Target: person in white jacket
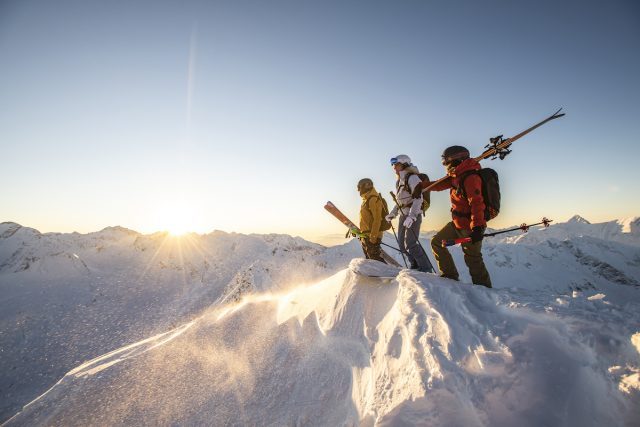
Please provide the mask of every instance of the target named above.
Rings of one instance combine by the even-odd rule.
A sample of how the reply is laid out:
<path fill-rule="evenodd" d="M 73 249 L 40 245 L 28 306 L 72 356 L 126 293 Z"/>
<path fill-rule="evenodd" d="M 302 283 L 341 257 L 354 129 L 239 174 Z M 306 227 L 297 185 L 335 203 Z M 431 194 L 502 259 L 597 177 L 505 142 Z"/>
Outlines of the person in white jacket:
<path fill-rule="evenodd" d="M 414 199 L 412 195 L 414 190 L 421 182 L 418 169 L 412 164 L 409 156 L 402 154 L 395 157 L 391 158 L 391 164 L 397 176 L 396 187 L 396 195 L 397 203 L 392 210 L 385 218 L 389 222 L 400 214 L 398 229 L 398 243 L 402 251 L 406 253 L 411 263 L 411 268 L 426 272 L 433 272 L 433 268 L 424 250 L 419 243 L 418 238 L 422 221 L 422 197 Z"/>

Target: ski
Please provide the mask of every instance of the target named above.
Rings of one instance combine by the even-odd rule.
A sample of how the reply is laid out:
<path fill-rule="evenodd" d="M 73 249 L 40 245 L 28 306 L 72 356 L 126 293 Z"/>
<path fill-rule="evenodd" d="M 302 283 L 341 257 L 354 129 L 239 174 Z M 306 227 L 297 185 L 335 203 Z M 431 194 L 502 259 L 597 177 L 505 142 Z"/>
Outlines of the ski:
<path fill-rule="evenodd" d="M 346 226 L 348 227 L 350 231 L 360 232 L 360 229 L 330 201 L 325 204 L 324 208 L 336 218 Z M 389 264 L 398 267 L 402 266 L 392 257 L 381 248 L 381 257 Z"/>
<path fill-rule="evenodd" d="M 485 151 L 479 156 L 474 158 L 474 160 L 479 161 L 491 157 L 491 160 L 498 158 L 502 160 L 512 151 L 508 148 L 511 144 L 534 130 L 550 121 L 564 116 L 565 114 L 559 112 L 563 109 L 561 107 L 553 114 L 545 119 L 512 137 L 503 140 L 503 134 L 490 139 L 490 143 L 485 146 Z M 450 176 L 445 176 L 433 182 L 427 187 L 421 190 L 423 192 L 429 191 L 438 184 L 450 178 Z"/>

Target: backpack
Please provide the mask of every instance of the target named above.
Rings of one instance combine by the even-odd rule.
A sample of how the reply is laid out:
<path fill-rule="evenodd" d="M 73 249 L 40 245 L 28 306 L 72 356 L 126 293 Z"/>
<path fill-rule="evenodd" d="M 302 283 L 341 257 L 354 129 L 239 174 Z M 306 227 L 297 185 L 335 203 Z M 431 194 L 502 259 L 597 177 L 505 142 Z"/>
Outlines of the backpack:
<path fill-rule="evenodd" d="M 494 218 L 499 214 L 500 208 L 500 198 L 501 200 L 499 181 L 497 172 L 490 168 L 484 168 L 477 170 L 468 172 L 461 177 L 459 190 L 466 199 L 467 196 L 464 189 L 464 182 L 468 176 L 474 174 L 480 176 L 482 183 L 482 194 L 485 205 L 485 221 L 488 221 Z"/>
<path fill-rule="evenodd" d="M 424 217 L 426 213 L 430 206 L 430 191 L 422 193 L 422 211 Z M 414 194 L 410 191 L 409 180 L 410 176 L 415 175 L 415 173 L 410 173 L 405 176 L 403 187 L 409 191 L 407 192 Z M 421 181 L 425 181 L 430 182 L 428 175 L 424 173 L 418 173 L 417 175 Z"/>
<path fill-rule="evenodd" d="M 375 194 L 366 199 L 365 203 L 366 207 L 370 210 L 368 204 L 371 198 L 376 197 L 380 198 L 382 202 L 383 208 L 383 215 L 384 215 L 381 221 L 380 230 L 381 231 L 386 231 L 390 229 L 392 225 L 391 222 L 387 221 L 384 217 L 384 216 L 388 215 L 389 212 L 387 203 L 385 199 L 380 195 L 382 194 Z"/>

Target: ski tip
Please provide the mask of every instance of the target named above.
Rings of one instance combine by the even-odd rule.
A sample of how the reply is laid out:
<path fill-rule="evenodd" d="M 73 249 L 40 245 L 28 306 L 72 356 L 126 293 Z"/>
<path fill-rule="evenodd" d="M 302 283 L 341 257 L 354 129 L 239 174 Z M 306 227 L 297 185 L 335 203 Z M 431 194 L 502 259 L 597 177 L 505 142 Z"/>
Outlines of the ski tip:
<path fill-rule="evenodd" d="M 557 118 L 565 116 L 565 113 L 558 114 L 562 111 L 563 107 L 560 107 L 552 116 L 553 118 Z"/>

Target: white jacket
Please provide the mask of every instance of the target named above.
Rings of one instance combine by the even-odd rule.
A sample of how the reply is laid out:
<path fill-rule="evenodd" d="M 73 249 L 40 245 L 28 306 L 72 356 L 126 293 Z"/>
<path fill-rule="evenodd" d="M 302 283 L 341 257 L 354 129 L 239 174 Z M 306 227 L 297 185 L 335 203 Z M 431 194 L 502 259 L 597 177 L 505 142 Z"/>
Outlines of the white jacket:
<path fill-rule="evenodd" d="M 400 213 L 404 216 L 412 216 L 415 218 L 422 214 L 422 195 L 417 199 L 413 199 L 412 194 L 414 189 L 421 181 L 418 175 L 419 172 L 416 166 L 411 166 L 399 172 L 398 179 L 396 182 L 396 196 L 398 203 L 402 208 Z M 408 183 L 410 188 L 405 188 L 404 182 L 407 174 L 414 174 L 409 177 Z M 398 213 L 398 207 L 396 204 L 390 213 L 396 217 Z"/>

